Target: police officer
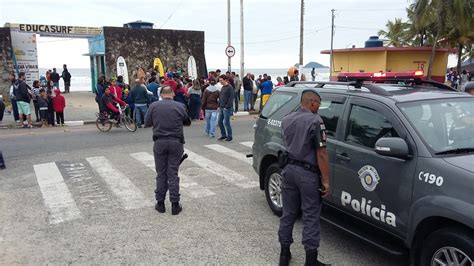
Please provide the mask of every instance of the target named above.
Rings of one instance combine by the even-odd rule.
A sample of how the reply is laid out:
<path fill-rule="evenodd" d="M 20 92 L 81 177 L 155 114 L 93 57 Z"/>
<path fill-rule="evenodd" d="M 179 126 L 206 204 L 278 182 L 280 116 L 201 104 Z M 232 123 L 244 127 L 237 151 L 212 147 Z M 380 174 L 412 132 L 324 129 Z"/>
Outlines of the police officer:
<path fill-rule="evenodd" d="M 183 153 L 184 136 L 183 131 L 183 125 L 189 126 L 191 121 L 187 113 L 185 105 L 173 100 L 174 95 L 173 91 L 170 87 L 166 86 L 162 88 L 161 95 L 163 100 L 152 103 L 146 114 L 145 121 L 145 127 L 153 126 L 154 156 L 156 172 L 157 173 L 155 195 L 157 202 L 155 209 L 160 213 L 165 213 L 165 207 L 164 201 L 168 190 L 172 207 L 172 215 L 177 215 L 182 211 L 182 207 L 179 202 L 180 198 L 179 189 L 179 181 L 178 172 L 180 163 Z"/>
<path fill-rule="evenodd" d="M 290 246 L 293 242 L 292 233 L 294 224 L 301 208 L 303 224 L 302 240 L 306 253 L 306 265 L 325 265 L 317 260 L 320 237 L 321 196 L 326 196 L 329 191 L 329 173 L 328 156 L 326 148 L 326 135 L 324 122 L 317 113 L 321 103 L 321 99 L 318 93 L 312 90 L 304 90 L 301 97 L 301 108 L 287 115 L 282 121 L 282 128 L 284 144 L 288 154 L 287 163 L 282 172 L 283 180 L 281 187 L 282 191 L 283 214 L 280 220 L 280 225 L 278 234 L 281 246 L 280 265 L 288 265 L 291 258 Z"/>

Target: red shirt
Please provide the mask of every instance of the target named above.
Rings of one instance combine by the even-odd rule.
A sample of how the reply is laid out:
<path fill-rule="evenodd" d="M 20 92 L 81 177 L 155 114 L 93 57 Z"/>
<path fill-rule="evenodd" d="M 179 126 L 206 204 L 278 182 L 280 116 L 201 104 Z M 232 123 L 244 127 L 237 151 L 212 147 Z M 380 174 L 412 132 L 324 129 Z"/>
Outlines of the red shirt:
<path fill-rule="evenodd" d="M 61 94 L 57 94 L 53 99 L 53 108 L 55 112 L 64 112 L 65 106 L 65 98 Z"/>
<path fill-rule="evenodd" d="M 121 88 L 117 85 L 115 86 L 111 85 L 109 86 L 110 92 L 113 95 L 117 98 L 121 99 L 122 97 L 122 92 Z"/>
<path fill-rule="evenodd" d="M 164 80 L 163 85 L 171 87 L 171 88 L 175 94 L 177 90 L 177 84 L 174 80 L 170 79 L 169 79 L 165 81 Z"/>

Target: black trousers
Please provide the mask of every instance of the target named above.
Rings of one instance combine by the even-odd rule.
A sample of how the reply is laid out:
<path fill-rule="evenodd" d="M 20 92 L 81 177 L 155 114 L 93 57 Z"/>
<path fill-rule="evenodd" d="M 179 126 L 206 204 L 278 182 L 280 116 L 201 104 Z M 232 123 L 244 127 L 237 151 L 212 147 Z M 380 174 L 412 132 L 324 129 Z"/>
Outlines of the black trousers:
<path fill-rule="evenodd" d="M 56 112 L 56 120 L 57 124 L 64 124 L 64 112 Z"/>
<path fill-rule="evenodd" d="M 49 125 L 53 125 L 54 127 L 55 123 L 54 116 L 54 111 L 52 110 L 48 110 L 46 114 L 47 116 L 47 120 Z"/>
<path fill-rule="evenodd" d="M 6 167 L 2 152 L 0 150 L 0 168 L 5 168 Z"/>
<path fill-rule="evenodd" d="M 0 100 L 0 123 L 3 119 L 5 109 L 5 105 L 3 101 L 4 100 Z"/>
<path fill-rule="evenodd" d="M 184 152 L 183 145 L 178 139 L 157 139 L 154 144 L 153 150 L 154 152 L 155 166 L 157 175 L 156 178 L 156 182 L 155 197 L 157 201 L 164 201 L 166 196 L 167 191 L 169 191 L 170 202 L 179 202 L 180 200 L 178 172 L 181 158 Z"/>
<path fill-rule="evenodd" d="M 37 122 L 40 120 L 39 111 L 39 105 L 37 101 L 35 99 L 33 102 L 35 114 Z"/>

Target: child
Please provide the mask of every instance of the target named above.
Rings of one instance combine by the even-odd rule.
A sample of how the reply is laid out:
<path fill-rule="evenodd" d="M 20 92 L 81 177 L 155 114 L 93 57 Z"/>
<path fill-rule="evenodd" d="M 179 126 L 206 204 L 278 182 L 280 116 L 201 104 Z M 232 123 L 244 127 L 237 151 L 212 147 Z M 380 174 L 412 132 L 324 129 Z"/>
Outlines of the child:
<path fill-rule="evenodd" d="M 43 88 L 39 90 L 39 97 L 37 98 L 39 109 L 40 118 L 42 122 L 42 128 L 47 127 L 47 121 L 48 115 L 47 117 L 48 109 L 47 97 L 46 95 L 45 88 L 44 90 Z"/>
<path fill-rule="evenodd" d="M 47 102 L 48 106 L 47 113 L 47 118 L 48 126 L 55 126 L 54 118 L 54 114 L 53 99 L 51 90 L 48 90 L 46 94 L 47 94 Z"/>
<path fill-rule="evenodd" d="M 55 92 L 55 96 L 53 99 L 53 105 L 54 111 L 56 114 L 56 121 L 59 127 L 60 126 L 64 126 L 64 113 L 65 105 L 66 105 L 64 96 L 62 96 L 60 91 L 61 90 L 57 89 L 53 92 Z"/>
<path fill-rule="evenodd" d="M 134 104 L 131 98 L 131 96 L 128 89 L 125 89 L 123 94 L 122 96 L 122 100 L 129 105 L 129 107 L 126 112 L 126 116 L 127 114 L 130 118 L 134 118 L 133 117 Z"/>

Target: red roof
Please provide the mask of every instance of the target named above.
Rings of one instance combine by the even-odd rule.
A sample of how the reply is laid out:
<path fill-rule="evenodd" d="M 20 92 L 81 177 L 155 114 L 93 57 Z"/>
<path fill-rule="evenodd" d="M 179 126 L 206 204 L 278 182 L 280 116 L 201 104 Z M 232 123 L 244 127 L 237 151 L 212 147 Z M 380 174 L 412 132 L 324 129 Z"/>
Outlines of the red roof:
<path fill-rule="evenodd" d="M 334 53 L 347 52 L 360 52 L 365 51 L 369 52 L 390 51 L 431 51 L 433 47 L 371 47 L 369 48 L 354 48 L 338 49 L 334 49 L 333 51 Z M 442 52 L 457 53 L 457 49 L 447 48 L 437 48 L 436 51 L 438 52 Z M 330 54 L 331 50 L 324 50 L 320 52 L 322 53 L 320 54 Z"/>

